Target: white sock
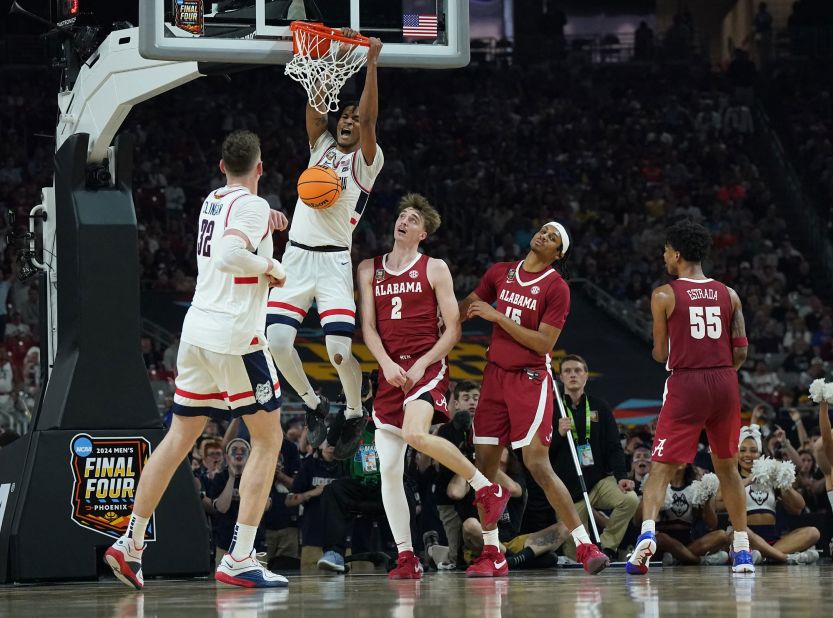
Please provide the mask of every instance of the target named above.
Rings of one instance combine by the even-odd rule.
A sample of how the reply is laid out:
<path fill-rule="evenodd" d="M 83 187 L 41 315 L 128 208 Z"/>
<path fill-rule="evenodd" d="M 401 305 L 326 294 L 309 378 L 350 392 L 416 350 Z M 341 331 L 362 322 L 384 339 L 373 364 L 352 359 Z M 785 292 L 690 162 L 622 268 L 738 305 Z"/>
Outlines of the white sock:
<path fill-rule="evenodd" d="M 584 544 L 590 544 L 591 540 L 584 526 L 580 525 L 571 532 L 572 537 L 575 545 Z"/>
<path fill-rule="evenodd" d="M 228 553 L 231 554 L 232 558 L 239 561 L 249 556 L 252 551 L 257 530 L 257 526 L 248 525 L 236 523 L 233 536 Z"/>
<path fill-rule="evenodd" d="M 475 491 L 491 486 L 492 483 L 478 470 L 477 470 L 472 478 L 467 481 Z"/>
<path fill-rule="evenodd" d="M 733 533 L 733 549 L 735 552 L 742 551 L 749 551 L 750 549 L 748 533 L 735 530 Z"/>
<path fill-rule="evenodd" d="M 655 520 L 644 520 L 641 529 L 641 533 L 650 532 L 655 533 Z"/>
<path fill-rule="evenodd" d="M 317 408 L 321 401 L 319 397 L 312 391 L 308 391 L 301 396 L 306 406 L 312 409 Z"/>
<path fill-rule="evenodd" d="M 360 365 L 351 352 L 352 338 L 341 335 L 325 335 L 325 342 L 329 358 L 339 377 L 344 392 L 346 405 L 345 418 L 353 418 L 361 413 L 362 406 L 361 401 L 361 394 L 362 374 Z M 350 410 L 354 411 L 351 416 Z"/>
<path fill-rule="evenodd" d="M 346 407 L 344 413 L 346 419 L 350 419 L 359 418 L 362 416 L 362 409 L 360 408 L 357 409 L 355 408 Z"/>
<path fill-rule="evenodd" d="M 491 546 L 497 549 L 499 548 L 499 532 L 497 528 L 489 531 L 483 531 L 482 533 L 484 541 L 484 550 L 486 546 Z"/>
<path fill-rule="evenodd" d="M 144 545 L 145 533 L 150 518 L 141 517 L 133 513 L 130 518 L 127 529 L 126 536 L 133 540 L 135 548 L 139 549 Z"/>
<path fill-rule="evenodd" d="M 375 443 L 379 460 L 382 499 L 386 517 L 399 552 L 413 551 L 410 524 L 410 511 L 405 493 L 403 481 L 405 461 L 405 453 L 408 445 L 399 437 L 384 429 L 377 429 L 375 436 Z"/>

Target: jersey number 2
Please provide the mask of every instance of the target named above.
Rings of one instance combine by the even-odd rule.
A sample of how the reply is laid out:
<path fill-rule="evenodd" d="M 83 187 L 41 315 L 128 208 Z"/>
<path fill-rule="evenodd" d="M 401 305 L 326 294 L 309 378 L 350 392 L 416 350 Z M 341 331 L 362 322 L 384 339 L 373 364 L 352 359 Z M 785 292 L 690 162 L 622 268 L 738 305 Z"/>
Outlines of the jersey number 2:
<path fill-rule="evenodd" d="M 391 298 L 392 306 L 391 315 L 391 319 L 400 320 L 401 318 L 402 300 L 400 296 L 395 296 Z"/>
<path fill-rule="evenodd" d="M 691 336 L 695 339 L 701 340 L 706 336 L 712 339 L 719 339 L 722 334 L 722 323 L 720 319 L 720 306 L 711 306 L 709 307 L 689 307 L 690 318 Z"/>
<path fill-rule="evenodd" d="M 201 224 L 199 240 L 198 238 L 197 253 L 198 257 L 201 256 L 210 257 L 210 245 L 215 223 L 211 220 L 204 219 Z"/>

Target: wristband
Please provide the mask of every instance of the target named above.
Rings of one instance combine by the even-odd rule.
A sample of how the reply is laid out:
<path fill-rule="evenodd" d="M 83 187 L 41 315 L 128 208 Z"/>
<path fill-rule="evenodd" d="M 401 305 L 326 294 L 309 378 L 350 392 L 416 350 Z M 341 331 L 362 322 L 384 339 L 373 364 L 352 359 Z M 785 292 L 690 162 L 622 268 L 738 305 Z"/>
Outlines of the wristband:
<path fill-rule="evenodd" d="M 742 337 L 736 337 L 732 338 L 732 348 L 739 348 L 748 347 L 748 340 L 746 336 Z"/>

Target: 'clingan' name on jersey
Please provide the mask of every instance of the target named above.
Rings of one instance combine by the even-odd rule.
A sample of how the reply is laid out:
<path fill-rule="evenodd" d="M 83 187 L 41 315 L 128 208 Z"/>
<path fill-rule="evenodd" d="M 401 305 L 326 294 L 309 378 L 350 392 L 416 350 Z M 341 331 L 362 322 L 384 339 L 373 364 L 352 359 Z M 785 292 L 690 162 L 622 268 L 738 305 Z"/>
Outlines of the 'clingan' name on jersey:
<path fill-rule="evenodd" d="M 697 288 L 693 289 L 685 290 L 691 300 L 698 300 L 702 299 L 709 300 L 718 300 L 718 294 L 717 290 L 713 289 L 704 289 Z"/>
<path fill-rule="evenodd" d="M 519 307 L 533 310 L 537 310 L 537 300 L 517 293 L 510 292 L 504 289 L 499 295 L 499 299 Z"/>
<path fill-rule="evenodd" d="M 218 214 L 222 211 L 224 204 L 221 202 L 206 201 L 203 206 L 202 213 L 210 216 L 214 216 Z"/>
<path fill-rule="evenodd" d="M 420 281 L 411 282 L 379 284 L 375 285 L 375 295 L 377 296 L 398 295 L 406 293 L 422 293 L 422 285 Z"/>

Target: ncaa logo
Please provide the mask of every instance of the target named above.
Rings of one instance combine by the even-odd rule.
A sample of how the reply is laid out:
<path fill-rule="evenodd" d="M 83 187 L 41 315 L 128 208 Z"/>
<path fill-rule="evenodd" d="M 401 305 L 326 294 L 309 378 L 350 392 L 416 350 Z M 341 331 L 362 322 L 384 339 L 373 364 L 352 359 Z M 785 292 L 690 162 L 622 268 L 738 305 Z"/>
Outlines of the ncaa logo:
<path fill-rule="evenodd" d="M 419 274 L 417 270 L 411 270 L 409 273 L 410 278 L 415 279 L 419 277 Z"/>
<path fill-rule="evenodd" d="M 88 457 L 92 452 L 92 442 L 88 437 L 84 436 L 80 436 L 74 441 L 72 445 L 72 449 L 75 455 L 79 457 Z"/>
<path fill-rule="evenodd" d="M 536 295 L 539 294 L 540 290 L 540 287 L 538 286 L 533 286 L 531 289 L 531 293 L 532 295 Z"/>

